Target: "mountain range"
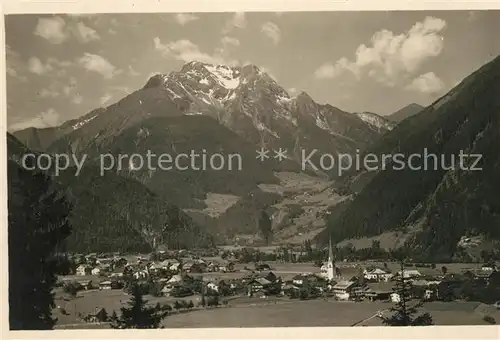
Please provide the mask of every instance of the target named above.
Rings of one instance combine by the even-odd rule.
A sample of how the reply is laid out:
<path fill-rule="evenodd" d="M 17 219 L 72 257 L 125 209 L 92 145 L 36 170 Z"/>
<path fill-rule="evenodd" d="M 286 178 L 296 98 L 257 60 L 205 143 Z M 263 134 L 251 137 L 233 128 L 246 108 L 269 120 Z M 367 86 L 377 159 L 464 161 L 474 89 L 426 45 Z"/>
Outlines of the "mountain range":
<path fill-rule="evenodd" d="M 418 113 L 424 109 L 424 107 L 420 105 L 415 103 L 412 103 L 408 105 L 391 114 L 387 116 L 385 116 L 385 118 L 393 122 L 398 123 Z"/>
<path fill-rule="evenodd" d="M 86 166 L 97 166 L 101 154 L 146 154 L 149 150 L 156 154 L 176 154 L 205 150 L 207 154 L 239 154 L 244 163 L 240 171 L 220 170 L 153 171 L 145 167 L 138 169 L 128 161 L 113 173 L 121 179 L 129 179 L 141 184 L 150 192 L 184 211 L 198 222 L 204 224 L 224 241 L 238 234 L 258 234 L 256 219 L 262 209 L 267 209 L 283 200 L 283 192 L 269 190 L 269 186 L 279 186 L 283 179 L 277 173 L 319 176 L 326 182 L 332 180 L 336 172 L 323 173 L 310 169 L 302 171 L 300 164 L 301 150 L 319 150 L 318 154 L 352 153 L 371 145 L 395 125 L 378 115 L 367 113 L 349 113 L 327 104 L 318 104 L 305 91 L 292 98 L 274 79 L 254 65 L 239 67 L 190 62 L 179 71 L 151 76 L 144 86 L 111 106 L 96 109 L 78 119 L 69 121 L 58 127 L 41 129 L 31 128 L 12 133 L 28 147 L 41 152 L 88 155 Z M 281 162 L 272 158 L 264 162 L 256 160 L 256 150 L 262 147 L 272 150 L 285 149 L 287 158 Z"/>
<path fill-rule="evenodd" d="M 498 57 L 471 75 L 447 94 L 426 108 L 412 104 L 389 116 L 383 117 L 370 112 L 349 113 L 328 104 L 316 103 L 305 91 L 292 98 L 274 79 L 253 65 L 234 67 L 194 62 L 184 65 L 179 72 L 153 75 L 144 86 L 111 106 L 94 110 L 80 118 L 69 121 L 58 127 L 17 131 L 8 137 L 10 161 L 16 161 L 23 150 L 53 153 L 71 153 L 89 156 L 83 172 L 76 178 L 72 168 L 54 180 L 55 185 L 76 204 L 71 220 L 79 227 L 76 236 L 84 242 L 69 241 L 72 248 L 85 249 L 117 247 L 122 248 L 153 248 L 159 243 L 175 246 L 209 246 L 213 244 L 263 240 L 258 218 L 264 210 L 271 216 L 273 241 L 277 243 L 292 243 L 314 238 L 318 244 L 325 244 L 330 239 L 340 243 L 377 239 L 385 242 L 384 246 L 414 248 L 424 256 L 446 260 L 454 256 L 464 256 L 463 239 L 479 238 L 492 248 L 498 235 L 500 209 L 492 189 L 498 187 L 499 156 L 491 145 L 498 142 L 498 100 L 500 61 Z M 352 170 L 339 179 L 336 171 L 324 172 L 313 169 L 300 169 L 300 150 L 319 150 L 318 154 L 368 154 L 421 153 L 424 148 L 433 153 L 450 157 L 462 150 L 483 155 L 483 170 L 479 172 L 441 169 L 423 171 L 397 170 L 390 166 L 384 171 Z M 207 153 L 238 154 L 244 161 L 241 169 L 166 171 L 141 168 L 129 160 L 120 168 L 101 175 L 98 168 L 99 154 L 188 154 L 190 150 L 203 150 Z M 265 161 L 256 160 L 256 149 L 287 149 L 286 159 L 279 161 L 271 157 Z"/>

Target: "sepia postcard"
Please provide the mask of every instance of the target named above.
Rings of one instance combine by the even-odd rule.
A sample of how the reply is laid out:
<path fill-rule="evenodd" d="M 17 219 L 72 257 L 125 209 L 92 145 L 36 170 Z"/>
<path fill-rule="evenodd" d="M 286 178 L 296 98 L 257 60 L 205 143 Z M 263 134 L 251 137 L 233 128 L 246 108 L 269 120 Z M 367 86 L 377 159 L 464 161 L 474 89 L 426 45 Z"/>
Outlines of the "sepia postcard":
<path fill-rule="evenodd" d="M 2 4 L 6 79 L 5 104 L 5 198 L 4 324 L 10 337 L 22 337 L 23 331 L 51 331 L 49 337 L 122 338 L 124 330 L 141 330 L 140 337 L 195 338 L 409 338 L 498 339 L 500 318 L 500 85 L 500 3 L 474 8 L 463 2 L 449 8 L 428 2 L 391 4 L 357 1 L 320 2 L 314 1 L 266 2 L 122 2 L 70 1 L 32 2 Z M 47 333 L 24 333 L 29 338 Z"/>

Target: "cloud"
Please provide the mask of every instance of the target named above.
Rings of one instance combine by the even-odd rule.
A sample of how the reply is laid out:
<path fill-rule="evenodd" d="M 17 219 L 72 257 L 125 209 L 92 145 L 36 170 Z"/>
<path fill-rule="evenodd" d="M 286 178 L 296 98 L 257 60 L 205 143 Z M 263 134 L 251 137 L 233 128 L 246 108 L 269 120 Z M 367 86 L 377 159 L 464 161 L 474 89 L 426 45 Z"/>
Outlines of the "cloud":
<path fill-rule="evenodd" d="M 278 44 L 281 38 L 281 32 L 279 28 L 276 24 L 271 22 L 266 22 L 268 23 L 263 24 L 261 28 L 261 32 L 269 38 L 275 43 L 273 44 Z"/>
<path fill-rule="evenodd" d="M 75 27 L 74 29 L 74 33 L 77 38 L 78 39 L 82 42 L 86 43 L 92 41 L 98 40 L 101 38 L 100 37 L 96 30 L 88 26 L 87 26 L 82 22 L 78 22 Z"/>
<path fill-rule="evenodd" d="M 236 46 L 240 46 L 240 41 L 236 38 L 231 37 L 227 36 L 223 36 L 225 37 L 221 38 L 221 43 L 222 43 L 224 47 L 226 47 L 230 45 Z"/>
<path fill-rule="evenodd" d="M 13 50 L 10 46 L 6 44 L 6 72 L 8 76 L 18 80 L 22 82 L 26 82 L 27 78 L 24 74 L 26 70 L 26 67 L 24 62 L 21 58 L 19 53 Z"/>
<path fill-rule="evenodd" d="M 63 88 L 63 93 L 67 96 L 68 96 L 72 93 L 74 89 L 76 89 L 77 84 L 76 79 L 75 77 L 70 77 L 67 83 Z"/>
<path fill-rule="evenodd" d="M 406 89 L 419 92 L 426 94 L 437 94 L 442 92 L 445 88 L 445 84 L 440 78 L 436 76 L 434 72 L 429 72 L 416 77 L 406 88 Z"/>
<path fill-rule="evenodd" d="M 34 32 L 34 34 L 43 38 L 47 40 L 53 44 L 60 44 L 68 39 L 69 35 L 65 28 L 67 23 L 61 17 L 57 16 L 52 18 L 39 18 L 36 26 Z"/>
<path fill-rule="evenodd" d="M 104 78 L 109 79 L 118 74 L 122 72 L 119 70 L 106 59 L 100 55 L 88 53 L 85 53 L 82 57 L 78 59 L 78 63 L 84 68 L 89 71 L 95 72 L 101 74 Z"/>
<path fill-rule="evenodd" d="M 429 59 L 440 55 L 444 47 L 442 32 L 446 26 L 446 22 L 442 19 L 431 17 L 426 17 L 423 22 L 418 22 L 407 32 L 397 35 L 390 31 L 385 29 L 375 33 L 372 37 L 370 47 L 363 44 L 357 48 L 355 60 L 351 61 L 344 57 L 333 63 L 326 63 L 316 71 L 316 77 L 321 78 L 331 78 L 336 77 L 346 72 L 352 73 L 358 78 L 366 74 L 378 82 L 393 86 L 401 76 L 406 77 L 414 73 Z"/>
<path fill-rule="evenodd" d="M 129 66 L 128 69 L 128 75 L 133 76 L 138 76 L 142 73 L 136 71 L 132 66 Z"/>
<path fill-rule="evenodd" d="M 52 66 L 49 64 L 44 64 L 36 57 L 31 57 L 28 61 L 28 67 L 29 71 L 35 74 L 40 75 L 44 74 L 53 70 Z"/>
<path fill-rule="evenodd" d="M 176 14 L 175 18 L 178 24 L 179 24 L 183 26 L 191 22 L 199 19 L 198 17 L 192 14 L 188 13 L 178 13 L 180 14 Z"/>
<path fill-rule="evenodd" d="M 247 21 L 246 16 L 244 12 L 237 12 L 232 15 L 232 16 L 226 23 L 223 30 L 223 33 L 228 33 L 232 31 L 232 30 L 236 28 L 241 29 L 246 28 L 247 24 L 248 24 Z"/>
<path fill-rule="evenodd" d="M 100 36 L 94 28 L 88 26 L 81 21 L 77 22 L 70 20 L 67 23 L 62 17 L 57 16 L 52 18 L 39 18 L 35 29 L 33 33 L 47 40 L 53 44 L 60 44 L 68 40 L 72 36 L 76 37 L 80 42 L 84 43 L 99 40 Z M 71 16 L 77 18 L 83 17 L 92 18 L 84 15 L 82 16 Z"/>
<path fill-rule="evenodd" d="M 164 44 L 161 41 L 157 36 L 154 40 L 155 49 L 160 51 L 164 57 L 171 57 L 185 62 L 196 61 L 204 62 L 212 64 L 224 64 L 233 65 L 238 62 L 228 59 L 224 57 L 225 52 L 224 49 L 216 48 L 213 54 L 209 54 L 201 51 L 198 46 L 189 40 L 183 39 Z"/>
<path fill-rule="evenodd" d="M 315 77 L 319 79 L 324 79 L 333 78 L 339 74 L 338 68 L 336 68 L 333 64 L 329 63 L 326 63 L 321 66 L 315 71 Z"/>
<path fill-rule="evenodd" d="M 77 105 L 82 103 L 83 101 L 83 96 L 79 94 L 76 94 L 72 99 L 72 103 L 77 104 Z"/>
<path fill-rule="evenodd" d="M 60 94 L 55 88 L 55 86 L 50 86 L 52 87 L 41 89 L 38 93 L 38 95 L 43 98 L 55 98 L 59 96 Z"/>
<path fill-rule="evenodd" d="M 48 110 L 33 118 L 17 123 L 13 124 L 9 126 L 9 130 L 14 131 L 20 130 L 31 127 L 41 128 L 58 126 L 61 122 L 61 118 L 58 112 L 54 108 L 49 108 Z"/>

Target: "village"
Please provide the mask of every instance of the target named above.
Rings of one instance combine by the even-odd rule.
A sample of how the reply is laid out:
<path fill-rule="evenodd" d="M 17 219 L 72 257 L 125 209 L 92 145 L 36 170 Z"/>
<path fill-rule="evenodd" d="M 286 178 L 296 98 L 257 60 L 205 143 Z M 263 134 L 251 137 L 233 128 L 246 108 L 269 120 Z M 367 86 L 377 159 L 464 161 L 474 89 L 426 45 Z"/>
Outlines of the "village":
<path fill-rule="evenodd" d="M 118 312 L 120 307 L 126 300 L 127 290 L 131 281 L 138 283 L 143 291 L 154 302 L 170 306 L 172 314 L 210 308 L 231 306 L 237 303 L 255 304 L 313 300 L 328 300 L 361 303 L 387 303 L 386 309 L 401 298 L 395 290 L 398 280 L 402 275 L 412 283 L 411 298 L 427 301 L 451 302 L 456 301 L 478 301 L 499 309 L 500 272 L 495 264 L 453 266 L 416 264 L 401 271 L 396 262 L 380 263 L 367 261 L 363 263 L 349 262 L 335 263 L 330 247 L 328 260 L 320 265 L 309 263 L 281 263 L 277 261 L 260 261 L 252 263 L 242 263 L 230 252 L 221 257 L 219 253 L 206 253 L 201 257 L 199 253 L 187 251 L 159 251 L 148 255 L 124 256 L 117 254 L 74 254 L 71 259 L 76 265 L 74 272 L 69 275 L 61 276 L 58 283 L 59 311 L 61 323 L 105 323 L 112 312 Z M 77 302 L 73 302 L 73 308 L 66 307 L 73 301 L 90 299 L 92 292 L 99 292 L 93 309 L 79 310 Z M 108 305 L 102 301 L 107 297 L 120 297 L 119 301 Z"/>

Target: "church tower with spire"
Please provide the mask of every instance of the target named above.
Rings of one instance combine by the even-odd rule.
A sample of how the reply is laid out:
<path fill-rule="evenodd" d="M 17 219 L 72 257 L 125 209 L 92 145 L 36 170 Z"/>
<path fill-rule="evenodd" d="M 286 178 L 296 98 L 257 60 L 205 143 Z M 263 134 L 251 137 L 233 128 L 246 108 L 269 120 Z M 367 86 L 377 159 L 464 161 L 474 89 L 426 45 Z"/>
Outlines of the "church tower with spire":
<path fill-rule="evenodd" d="M 329 252 L 327 266 L 327 278 L 329 281 L 333 280 L 335 272 L 334 271 L 335 266 L 334 264 L 334 260 L 332 246 L 331 239 L 330 237 L 329 244 Z"/>

